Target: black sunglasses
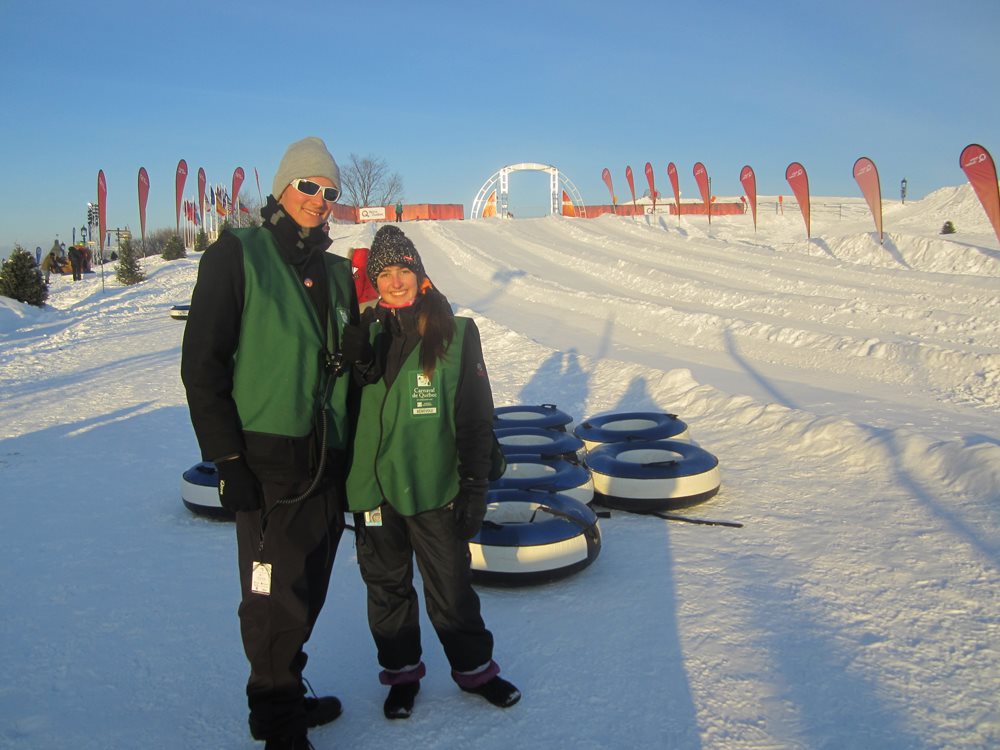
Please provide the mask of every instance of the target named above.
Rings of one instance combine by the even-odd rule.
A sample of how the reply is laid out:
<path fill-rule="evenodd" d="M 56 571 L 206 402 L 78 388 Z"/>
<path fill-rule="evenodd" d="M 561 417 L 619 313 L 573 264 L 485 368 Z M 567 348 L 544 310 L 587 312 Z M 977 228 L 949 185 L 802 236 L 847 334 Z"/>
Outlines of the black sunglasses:
<path fill-rule="evenodd" d="M 323 199 L 329 202 L 336 202 L 340 196 L 340 190 L 335 187 L 325 187 L 320 185 L 313 181 L 306 179 L 294 179 L 290 184 L 298 191 L 308 196 L 314 196 L 322 190 L 322 195 Z"/>

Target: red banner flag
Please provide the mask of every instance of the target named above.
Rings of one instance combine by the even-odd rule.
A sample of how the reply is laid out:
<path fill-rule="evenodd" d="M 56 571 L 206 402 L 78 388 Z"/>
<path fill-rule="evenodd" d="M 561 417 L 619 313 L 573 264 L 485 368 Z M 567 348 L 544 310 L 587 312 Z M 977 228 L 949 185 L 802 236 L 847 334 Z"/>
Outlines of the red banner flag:
<path fill-rule="evenodd" d="M 635 206 L 636 202 L 636 198 L 635 193 L 633 172 L 631 166 L 627 166 L 625 171 L 626 177 L 630 190 L 632 198 L 633 205 Z"/>
<path fill-rule="evenodd" d="M 701 162 L 696 162 L 693 169 L 693 173 L 704 203 L 710 224 L 711 222 L 711 201 L 708 171 Z"/>
<path fill-rule="evenodd" d="M 617 200 L 613 190 L 611 173 L 608 168 L 604 168 L 602 172 L 602 178 L 608 189 L 612 199 L 614 205 L 616 206 Z"/>
<path fill-rule="evenodd" d="M 960 156 L 960 164 L 982 205 L 993 227 L 998 239 L 1000 239 L 1000 189 L 998 185 L 996 168 L 994 160 L 985 148 L 977 144 L 969 144 L 962 152 Z"/>
<path fill-rule="evenodd" d="M 740 172 L 740 181 L 750 203 L 755 232 L 757 227 L 757 203 L 756 182 L 754 170 L 749 165 L 745 165 Z"/>
<path fill-rule="evenodd" d="M 206 186 L 207 182 L 205 170 L 203 168 L 199 168 L 197 175 L 198 187 L 198 209 L 201 214 L 204 215 L 206 207 L 205 199 L 206 193 Z"/>
<path fill-rule="evenodd" d="M 808 178 L 805 168 L 799 162 L 792 162 L 786 169 L 786 179 L 790 186 L 799 204 L 807 232 L 807 238 L 811 238 L 810 205 Z"/>
<path fill-rule="evenodd" d="M 182 159 L 178 162 L 175 179 L 176 209 L 176 228 L 179 235 L 179 228 L 181 207 L 183 190 L 187 175 L 187 165 L 185 160 Z"/>
<path fill-rule="evenodd" d="M 240 189 L 245 178 L 244 170 L 241 167 L 237 167 L 234 171 L 232 181 L 232 192 L 231 199 L 234 206 L 238 204 L 238 197 Z"/>
<path fill-rule="evenodd" d="M 880 184 L 877 168 L 872 160 L 867 157 L 861 157 L 854 162 L 853 175 L 861 190 L 872 213 L 881 244 L 883 241 L 883 221 Z"/>
<path fill-rule="evenodd" d="M 141 167 L 138 173 L 138 193 L 139 209 L 141 238 L 144 245 L 146 221 L 146 210 L 149 188 L 149 181 L 147 171 Z"/>
<path fill-rule="evenodd" d="M 100 242 L 99 246 L 100 250 L 100 257 L 103 263 L 105 234 L 107 225 L 106 216 L 106 202 L 107 192 L 106 179 L 103 170 L 99 170 L 98 177 L 98 221 Z"/>
<path fill-rule="evenodd" d="M 652 198 L 653 211 L 655 215 L 656 197 L 657 196 L 655 188 L 653 168 L 650 162 L 645 163 L 645 174 L 647 178 L 651 198 Z"/>
<path fill-rule="evenodd" d="M 680 218 L 680 195 L 677 168 L 674 163 L 670 162 L 667 167 L 667 171 L 674 195 L 676 208 L 679 222 Z"/>

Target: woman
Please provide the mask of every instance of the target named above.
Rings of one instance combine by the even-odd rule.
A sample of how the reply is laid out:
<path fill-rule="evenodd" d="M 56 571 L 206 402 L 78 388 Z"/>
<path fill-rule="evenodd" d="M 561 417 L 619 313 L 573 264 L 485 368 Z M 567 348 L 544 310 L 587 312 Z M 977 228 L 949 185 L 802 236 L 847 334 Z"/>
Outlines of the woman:
<path fill-rule="evenodd" d="M 421 660 L 418 602 L 412 579 L 414 555 L 423 579 L 427 612 L 452 668 L 452 676 L 459 687 L 503 708 L 513 705 L 521 698 L 518 689 L 501 677 L 493 655 L 493 637 L 481 618 L 479 598 L 472 587 L 468 540 L 478 532 L 484 518 L 493 439 L 493 402 L 477 327 L 471 319 L 454 316 L 447 300 L 430 282 L 414 245 L 396 226 L 385 226 L 376 233 L 369 252 L 366 271 L 381 297 L 377 306 L 364 312 L 361 329 L 370 325 L 371 363 L 355 370 L 364 384 L 347 490 L 349 508 L 355 513 L 358 558 L 368 590 L 368 620 L 377 647 L 381 682 L 391 687 L 383 708 L 387 719 L 408 718 L 426 668 Z"/>

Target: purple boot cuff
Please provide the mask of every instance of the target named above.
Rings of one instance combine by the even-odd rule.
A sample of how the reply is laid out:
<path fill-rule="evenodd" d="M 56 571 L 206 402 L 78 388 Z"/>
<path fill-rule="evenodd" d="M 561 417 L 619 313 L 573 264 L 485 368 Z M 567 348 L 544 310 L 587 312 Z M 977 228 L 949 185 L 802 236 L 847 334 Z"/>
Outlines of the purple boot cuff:
<path fill-rule="evenodd" d="M 452 678 L 462 689 L 474 689 L 488 682 L 500 673 L 500 669 L 496 662 L 491 660 L 486 668 L 481 671 L 470 674 L 458 672 L 452 669 Z"/>
<path fill-rule="evenodd" d="M 417 666 L 412 669 L 401 671 L 391 671 L 383 669 L 379 675 L 379 680 L 381 684 L 390 686 L 418 682 L 426 675 L 426 669 L 424 664 L 421 660 Z"/>

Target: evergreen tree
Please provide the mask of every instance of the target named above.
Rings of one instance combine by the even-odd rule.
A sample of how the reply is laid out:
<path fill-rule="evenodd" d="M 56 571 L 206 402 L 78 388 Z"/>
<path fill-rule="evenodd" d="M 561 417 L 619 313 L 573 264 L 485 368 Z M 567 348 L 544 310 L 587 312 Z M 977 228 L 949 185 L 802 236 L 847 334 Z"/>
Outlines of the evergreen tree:
<path fill-rule="evenodd" d="M 165 246 L 161 257 L 165 260 L 173 260 L 182 258 L 186 258 L 186 250 L 180 235 L 174 234 L 168 240 Z"/>
<path fill-rule="evenodd" d="M 208 238 L 204 229 L 199 229 L 195 239 L 194 252 L 201 252 L 208 248 Z"/>
<path fill-rule="evenodd" d="M 33 255 L 16 243 L 13 251 L 0 267 L 0 295 L 39 307 L 43 306 L 48 296 L 48 286 L 44 280 L 40 269 L 36 264 Z"/>
<path fill-rule="evenodd" d="M 131 239 L 126 239 L 120 243 L 116 272 L 116 277 L 123 285 L 133 285 L 145 281 L 145 275 L 141 268 L 138 250 L 134 247 Z"/>

